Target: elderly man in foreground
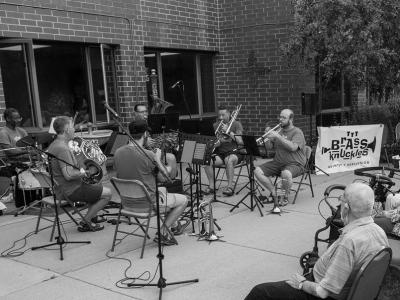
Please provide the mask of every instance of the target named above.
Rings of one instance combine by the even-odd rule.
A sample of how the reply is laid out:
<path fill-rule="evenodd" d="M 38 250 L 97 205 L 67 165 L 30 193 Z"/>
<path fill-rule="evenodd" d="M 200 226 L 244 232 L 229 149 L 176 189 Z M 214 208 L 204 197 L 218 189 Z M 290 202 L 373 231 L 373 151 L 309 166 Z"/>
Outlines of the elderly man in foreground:
<path fill-rule="evenodd" d="M 361 183 L 352 183 L 346 187 L 344 194 L 340 199 L 341 205 L 340 210 L 342 219 L 345 225 L 341 232 L 340 236 L 317 261 L 313 270 L 313 280 L 308 280 L 304 277 L 298 274 L 294 274 L 291 279 L 286 281 L 266 283 L 260 284 L 254 287 L 246 298 L 246 300 L 277 299 L 305 299 L 309 300 L 314 299 L 346 299 L 352 284 L 357 273 L 363 264 L 370 259 L 381 249 L 388 246 L 388 241 L 385 233 L 379 226 L 375 224 L 371 216 L 374 203 L 374 192 L 368 185 Z"/>

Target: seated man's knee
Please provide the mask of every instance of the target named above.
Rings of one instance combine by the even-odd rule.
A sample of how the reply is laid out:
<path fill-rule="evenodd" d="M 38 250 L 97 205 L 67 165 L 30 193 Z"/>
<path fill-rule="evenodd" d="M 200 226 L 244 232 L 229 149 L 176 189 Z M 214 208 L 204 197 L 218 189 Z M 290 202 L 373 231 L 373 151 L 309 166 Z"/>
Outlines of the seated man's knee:
<path fill-rule="evenodd" d="M 291 180 L 292 178 L 292 173 L 288 170 L 282 170 L 281 173 L 281 177 L 282 179 L 286 179 Z"/>
<path fill-rule="evenodd" d="M 112 192 L 110 188 L 103 186 L 102 196 L 105 198 L 108 198 L 106 199 L 110 200 L 112 196 Z"/>
<path fill-rule="evenodd" d="M 258 178 L 261 176 L 265 175 L 264 174 L 260 167 L 256 167 L 254 171 L 254 175 Z"/>

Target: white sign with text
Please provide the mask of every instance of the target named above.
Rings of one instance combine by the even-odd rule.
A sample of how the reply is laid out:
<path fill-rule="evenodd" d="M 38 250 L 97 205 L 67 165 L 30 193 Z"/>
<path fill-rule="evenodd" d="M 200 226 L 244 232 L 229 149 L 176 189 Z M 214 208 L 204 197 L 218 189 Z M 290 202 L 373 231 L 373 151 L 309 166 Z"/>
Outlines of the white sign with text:
<path fill-rule="evenodd" d="M 327 173 L 331 173 L 342 172 L 367 167 L 372 167 L 379 166 L 379 162 L 381 149 L 382 136 L 384 125 L 380 124 L 372 125 L 341 126 L 331 127 L 318 127 L 319 138 L 316 150 L 315 157 L 316 174 L 323 174 L 317 169 L 320 169 Z"/>

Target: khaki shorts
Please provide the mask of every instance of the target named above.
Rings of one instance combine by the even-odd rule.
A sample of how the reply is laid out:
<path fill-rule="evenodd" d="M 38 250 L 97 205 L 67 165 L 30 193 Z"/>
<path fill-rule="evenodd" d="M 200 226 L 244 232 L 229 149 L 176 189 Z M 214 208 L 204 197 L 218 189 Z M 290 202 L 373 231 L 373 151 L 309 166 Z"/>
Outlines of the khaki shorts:
<path fill-rule="evenodd" d="M 282 171 L 284 170 L 288 170 L 292 174 L 292 178 L 298 177 L 299 176 L 304 172 L 304 168 L 300 165 L 296 164 L 285 164 L 274 161 L 269 161 L 259 166 L 259 168 L 263 171 L 264 175 L 268 177 L 273 176 L 280 176 Z"/>
<path fill-rule="evenodd" d="M 187 199 L 185 195 L 181 194 L 172 193 L 168 193 L 165 187 L 160 187 L 158 188 L 160 199 L 160 207 L 170 208 L 174 208 L 186 202 L 187 204 Z"/>

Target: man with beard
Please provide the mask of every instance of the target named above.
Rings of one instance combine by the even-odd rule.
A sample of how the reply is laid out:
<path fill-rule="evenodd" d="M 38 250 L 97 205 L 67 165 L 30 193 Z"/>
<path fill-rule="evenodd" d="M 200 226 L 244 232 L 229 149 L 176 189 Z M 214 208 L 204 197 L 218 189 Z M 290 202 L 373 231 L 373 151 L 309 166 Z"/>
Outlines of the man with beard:
<path fill-rule="evenodd" d="M 288 203 L 288 197 L 292 184 L 292 178 L 296 177 L 302 174 L 306 160 L 305 151 L 305 139 L 302 130 L 293 125 L 294 112 L 288 108 L 281 111 L 279 119 L 281 127 L 281 131 L 272 131 L 265 137 L 268 139 L 265 143 L 266 149 L 275 149 L 275 155 L 273 160 L 262 165 L 256 168 L 254 172 L 256 179 L 265 187 L 270 191 L 273 198 L 274 205 L 273 212 L 278 213 L 280 212 L 279 205 L 283 206 Z M 278 199 L 274 185 L 269 177 L 279 175 L 282 179 L 282 187 L 285 192 L 280 204 L 278 203 Z M 268 132 L 271 128 L 267 127 L 264 132 Z"/>

